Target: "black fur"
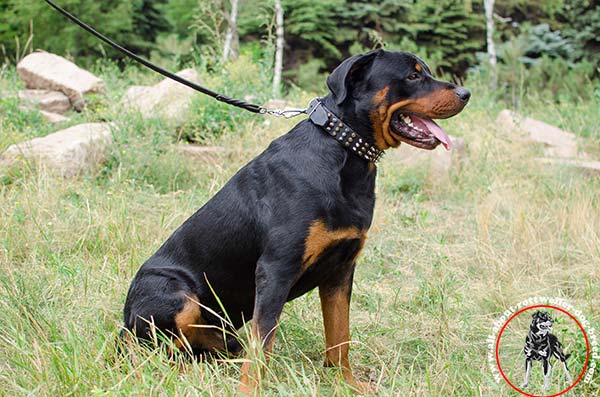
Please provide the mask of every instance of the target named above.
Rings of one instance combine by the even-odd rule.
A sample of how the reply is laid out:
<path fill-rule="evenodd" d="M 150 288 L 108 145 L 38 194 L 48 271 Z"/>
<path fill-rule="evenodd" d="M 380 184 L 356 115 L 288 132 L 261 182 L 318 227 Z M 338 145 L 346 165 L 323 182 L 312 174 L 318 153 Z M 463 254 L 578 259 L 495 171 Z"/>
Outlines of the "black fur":
<path fill-rule="evenodd" d="M 207 310 L 201 310 L 206 324 L 222 326 L 218 316 L 225 316 L 223 307 L 235 330 L 254 317 L 260 319 L 259 329 L 262 335 L 275 326 L 285 302 L 300 296 L 318 286 L 333 289 L 351 282 L 355 258 L 363 243 L 358 239 L 348 239 L 327 247 L 312 266 L 304 272 L 302 259 L 309 227 L 316 220 L 322 220 L 330 230 L 354 227 L 365 232 L 371 225 L 374 210 L 376 169 L 373 165 L 349 152 L 309 120 L 302 120 L 290 131 L 271 143 L 265 151 L 238 171 L 219 192 L 179 227 L 165 243 L 141 267 L 130 286 L 124 309 L 124 326 L 141 338 L 149 338 L 150 322 L 167 334 L 178 335 L 173 317 L 183 309 L 187 296 L 194 295 Z M 415 56 L 407 53 L 380 50 L 348 59 L 326 80 L 331 91 L 323 100 L 325 105 L 370 142 L 374 143 L 374 128 L 368 114 L 373 110 L 373 96 L 385 87 L 390 88 L 387 99 L 390 104 L 405 98 L 424 96 L 437 90 L 456 90 L 456 85 L 433 80 L 426 65 Z M 423 65 L 422 79 L 418 82 L 406 79 L 415 71 L 415 62 Z"/>

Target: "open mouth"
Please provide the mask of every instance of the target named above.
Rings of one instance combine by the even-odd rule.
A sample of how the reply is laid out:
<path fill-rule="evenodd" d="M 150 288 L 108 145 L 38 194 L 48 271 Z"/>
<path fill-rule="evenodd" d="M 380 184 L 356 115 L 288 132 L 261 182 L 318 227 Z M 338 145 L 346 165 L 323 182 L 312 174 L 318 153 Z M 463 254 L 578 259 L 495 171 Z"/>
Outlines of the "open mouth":
<path fill-rule="evenodd" d="M 441 142 L 448 151 L 452 148 L 452 143 L 449 137 L 441 127 L 431 119 L 415 116 L 417 115 L 402 113 L 399 110 L 392 115 L 392 119 L 390 123 L 390 129 L 400 140 L 416 147 L 431 150 L 438 146 Z"/>

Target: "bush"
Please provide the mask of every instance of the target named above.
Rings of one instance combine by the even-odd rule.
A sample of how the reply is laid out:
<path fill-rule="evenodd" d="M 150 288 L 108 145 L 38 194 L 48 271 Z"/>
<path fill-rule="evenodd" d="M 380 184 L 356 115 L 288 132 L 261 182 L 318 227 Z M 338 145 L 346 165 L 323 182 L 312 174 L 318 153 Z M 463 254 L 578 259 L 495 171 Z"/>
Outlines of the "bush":
<path fill-rule="evenodd" d="M 271 91 L 271 80 L 272 76 L 270 68 L 252 61 L 249 55 L 241 54 L 238 59 L 224 65 L 220 71 L 209 74 L 205 71 L 203 75 L 203 85 L 221 94 L 259 104 L 266 102 Z M 179 139 L 196 142 L 210 141 L 214 136 L 219 136 L 225 131 L 235 129 L 237 125 L 255 117 L 252 113 L 239 109 L 235 109 L 212 98 L 204 95 L 198 95 L 193 101 L 191 115 L 187 122 L 179 129 L 178 134 Z"/>
<path fill-rule="evenodd" d="M 595 98 L 593 77 L 597 67 L 589 61 L 583 60 L 576 62 L 572 59 L 574 45 L 570 41 L 562 37 L 561 32 L 551 31 L 547 23 L 535 26 L 524 25 L 520 34 L 497 46 L 498 58 L 497 72 L 498 88 L 496 92 L 497 98 L 506 102 L 516 108 L 529 96 L 534 95 L 556 103 L 568 101 L 590 100 Z M 486 54 L 478 54 L 479 66 L 471 69 L 470 76 L 491 81 L 492 75 Z"/>

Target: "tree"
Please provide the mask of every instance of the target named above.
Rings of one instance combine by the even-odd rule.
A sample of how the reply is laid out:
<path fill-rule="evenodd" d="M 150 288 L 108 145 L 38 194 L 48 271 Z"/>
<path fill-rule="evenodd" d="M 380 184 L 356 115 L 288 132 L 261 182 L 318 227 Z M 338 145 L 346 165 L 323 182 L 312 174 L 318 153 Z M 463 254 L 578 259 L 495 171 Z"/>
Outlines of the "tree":
<path fill-rule="evenodd" d="M 224 62 L 230 59 L 237 59 L 237 40 L 238 42 L 237 28 L 238 0 L 231 0 L 231 12 L 226 16 L 227 22 L 227 33 L 226 31 L 223 47 L 223 52 L 222 59 Z"/>
<path fill-rule="evenodd" d="M 484 0 L 484 4 L 486 19 L 486 34 L 487 50 L 489 58 L 489 62 L 493 73 L 492 80 L 492 89 L 495 89 L 497 85 L 497 74 L 496 69 L 497 63 L 497 59 L 495 46 L 493 38 L 494 30 L 493 12 L 494 6 L 494 0 Z"/>
<path fill-rule="evenodd" d="M 273 83 L 273 93 L 274 97 L 279 97 L 281 90 L 281 80 L 283 65 L 284 36 L 284 12 L 282 7 L 281 0 L 275 0 L 276 31 L 276 42 L 275 61 Z"/>
<path fill-rule="evenodd" d="M 435 62 L 438 73 L 443 72 L 458 76 L 462 76 L 470 66 L 476 63 L 476 53 L 484 50 L 485 24 L 482 10 L 474 7 L 480 7 L 479 3 L 472 4 L 468 1 L 456 0 L 443 0 L 435 3 L 424 2 L 414 8 L 411 21 L 417 28 L 417 32 L 414 38 L 419 47 L 425 47 L 427 51 L 427 56 Z"/>

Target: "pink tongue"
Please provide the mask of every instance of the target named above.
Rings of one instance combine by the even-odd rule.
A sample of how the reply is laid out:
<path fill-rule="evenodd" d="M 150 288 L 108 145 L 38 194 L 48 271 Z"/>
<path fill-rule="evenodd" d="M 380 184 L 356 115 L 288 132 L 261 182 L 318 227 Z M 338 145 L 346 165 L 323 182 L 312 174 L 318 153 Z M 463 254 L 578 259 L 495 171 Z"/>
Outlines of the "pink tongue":
<path fill-rule="evenodd" d="M 436 123 L 432 120 L 418 117 L 410 114 L 411 121 L 412 120 L 414 125 L 420 128 L 420 129 L 427 130 L 437 138 L 444 146 L 449 151 L 452 147 L 452 141 L 443 129 Z"/>

